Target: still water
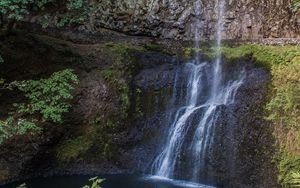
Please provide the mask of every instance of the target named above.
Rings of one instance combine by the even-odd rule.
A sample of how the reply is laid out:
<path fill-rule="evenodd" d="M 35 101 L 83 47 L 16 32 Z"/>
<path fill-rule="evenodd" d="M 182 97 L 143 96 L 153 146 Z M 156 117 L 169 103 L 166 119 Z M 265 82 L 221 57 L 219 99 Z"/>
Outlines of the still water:
<path fill-rule="evenodd" d="M 106 175 L 102 176 L 97 176 L 106 180 L 101 184 L 102 188 L 213 188 L 213 187 L 191 182 L 176 180 L 152 176 L 148 176 L 140 177 L 142 176 L 122 175 Z M 0 186 L 2 188 L 15 188 L 19 185 L 25 182 L 28 188 L 80 188 L 85 185 L 89 184 L 88 179 L 95 176 L 53 176 L 55 177 L 40 178 L 36 178 L 21 182 L 19 182 L 3 186 Z"/>

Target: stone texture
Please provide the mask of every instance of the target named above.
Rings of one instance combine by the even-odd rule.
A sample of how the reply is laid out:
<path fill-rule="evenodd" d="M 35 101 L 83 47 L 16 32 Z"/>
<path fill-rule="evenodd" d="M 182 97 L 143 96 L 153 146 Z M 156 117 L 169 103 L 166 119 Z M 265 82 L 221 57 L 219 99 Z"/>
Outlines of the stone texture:
<path fill-rule="evenodd" d="M 90 23 L 94 28 L 106 28 L 134 35 L 141 35 L 165 38 L 180 39 L 184 39 L 189 40 L 194 38 L 194 31 L 195 27 L 200 27 L 202 39 L 214 39 L 216 31 L 215 27 L 217 20 L 217 12 L 218 0 L 121 0 L 117 1 L 113 0 L 100 0 L 94 3 L 95 10 L 93 18 Z M 225 2 L 224 26 L 223 35 L 224 39 L 242 39 L 265 38 L 300 38 L 300 14 L 291 12 L 290 8 L 292 0 L 229 0 Z M 197 19 L 199 24 L 195 25 Z"/>
<path fill-rule="evenodd" d="M 160 139 L 167 129 L 168 119 L 166 118 L 176 107 L 168 106 L 175 85 L 177 90 L 186 88 L 174 84 L 176 72 L 181 70 L 184 61 L 174 56 L 170 56 L 158 50 L 140 51 L 133 51 L 128 58 L 133 56 L 139 69 L 132 77 L 132 90 L 140 89 L 141 95 L 139 99 L 143 116 L 129 123 L 122 122 L 121 129 L 114 132 L 99 132 L 89 151 L 81 156 L 61 165 L 57 157 L 56 149 L 58 145 L 66 139 L 75 138 L 91 128 L 90 122 L 98 118 L 105 119 L 121 110 L 119 99 L 114 89 L 101 77 L 99 73 L 113 63 L 112 58 L 115 54 L 109 53 L 102 43 L 80 45 L 47 37 L 20 34 L 12 35 L 0 45 L 4 58 L 6 62 L 0 72 L 8 81 L 29 79 L 49 75 L 53 72 L 67 68 L 73 68 L 80 78 L 81 83 L 74 92 L 71 111 L 66 114 L 64 123 L 61 127 L 50 124 L 45 125 L 46 131 L 41 135 L 12 139 L 6 145 L 0 146 L 0 184 L 9 181 L 45 175 L 62 174 L 105 174 L 150 173 L 151 165 L 161 146 Z M 267 85 L 270 78 L 268 73 L 263 68 L 256 68 L 250 59 L 235 63 L 228 63 L 225 70 L 229 80 L 236 70 L 239 70 L 245 66 L 247 78 L 244 85 L 238 90 L 236 103 L 228 108 L 220 107 L 221 117 L 218 121 L 217 138 L 218 144 L 212 152 L 213 157 L 208 157 L 211 165 L 208 175 L 213 178 L 206 181 L 224 187 L 276 187 L 276 171 L 271 162 L 273 140 L 271 135 L 272 129 L 266 123 L 260 110 L 265 101 Z M 22 100 L 18 94 L 9 91 L 0 93 L 0 111 L 3 119 L 9 109 L 12 101 Z M 102 138 L 110 137 L 113 155 L 107 158 L 96 154 L 103 149 L 100 143 Z M 183 74 L 179 74 L 178 80 L 183 80 L 188 78 Z M 137 103 L 138 99 L 133 97 L 132 104 Z M 232 137 L 227 136 L 228 131 L 232 131 Z M 227 163 L 232 163 L 234 168 L 229 168 Z M 141 44 L 140 45 L 149 45 L 149 40 Z M 177 98 L 179 106 L 181 100 L 181 96 Z M 83 62 L 75 61 L 84 57 Z M 136 46 L 140 46 L 133 42 Z"/>

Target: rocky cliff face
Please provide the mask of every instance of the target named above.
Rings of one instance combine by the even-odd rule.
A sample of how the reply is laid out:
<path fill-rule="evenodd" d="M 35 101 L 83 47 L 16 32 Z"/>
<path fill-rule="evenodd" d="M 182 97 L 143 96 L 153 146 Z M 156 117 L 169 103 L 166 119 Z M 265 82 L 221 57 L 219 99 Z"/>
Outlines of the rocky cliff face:
<path fill-rule="evenodd" d="M 31 137 L 14 138 L 0 147 L 0 184 L 8 181 L 41 175 L 50 175 L 54 173 L 84 173 L 88 174 L 95 173 L 101 174 L 110 173 L 149 173 L 151 169 L 151 164 L 157 154 L 160 146 L 159 138 L 166 129 L 165 116 L 173 109 L 168 108 L 168 103 L 173 91 L 175 72 L 186 62 L 171 55 L 165 51 L 149 45 L 150 41 L 138 44 L 134 43 L 130 44 L 105 43 L 80 45 L 40 36 L 17 35 L 7 39 L 0 47 L 5 52 L 5 67 L 1 73 L 7 80 L 37 78 L 65 68 L 73 68 L 78 75 L 81 82 L 74 92 L 74 98 L 71 111 L 65 115 L 64 125 L 44 124 L 46 130 L 43 134 Z M 234 116 L 229 119 L 235 124 L 225 120 L 228 115 L 224 112 L 220 121 L 217 140 L 225 141 L 216 147 L 216 153 L 215 158 L 210 158 L 211 170 L 209 175 L 217 180 L 213 183 L 225 187 L 275 187 L 276 178 L 275 171 L 270 159 L 272 140 L 269 127 L 265 125 L 260 108 L 264 103 L 269 75 L 264 69 L 254 67 L 250 59 L 228 65 L 227 74 L 231 75 L 233 71 L 245 65 L 247 77 L 245 84 L 238 93 L 238 102 L 230 108 Z M 110 82 L 106 73 L 112 73 L 110 78 L 119 80 L 128 84 L 130 103 L 127 113 L 123 111 L 122 99 L 118 88 Z M 0 113 L 5 116 L 13 101 L 22 99 L 20 93 L 1 92 L 0 99 Z M 231 128 L 231 124 L 236 127 L 232 147 L 235 151 L 234 158 L 228 159 L 223 156 L 231 156 L 232 150 L 225 147 L 230 141 L 224 133 Z M 227 162 L 234 160 L 237 167 L 234 173 L 228 173 Z M 116 70 L 121 62 L 131 61 L 124 67 Z M 136 71 L 130 72 L 132 65 L 135 65 Z M 140 117 L 135 115 L 142 111 Z M 126 70 L 125 75 L 121 70 Z M 122 77 L 113 77 L 118 75 Z"/>
<path fill-rule="evenodd" d="M 193 39 L 193 37 L 195 27 L 200 27 L 200 32 L 203 39 L 215 39 L 215 27 L 217 20 L 217 12 L 218 0 L 121 0 L 117 1 L 113 0 L 101 0 L 93 3 L 94 11 L 92 18 L 90 20 L 90 24 L 96 28 L 106 28 L 135 35 L 143 35 L 166 38 L 179 39 Z M 225 26 L 223 31 L 224 39 L 242 39 L 265 38 L 291 38 L 300 37 L 300 14 L 291 12 L 291 0 L 227 0 L 225 4 L 225 11 L 224 18 Z M 193 24 L 198 20 L 198 25 Z"/>
<path fill-rule="evenodd" d="M 232 64 L 227 63 L 224 69 L 228 78 L 231 78 L 237 70 L 245 69 L 245 79 L 240 89 L 238 90 L 235 103 L 227 106 L 225 105 L 218 107 L 218 115 L 215 120 L 216 125 L 212 148 L 205 159 L 207 164 L 200 176 L 204 179 L 202 183 L 210 184 L 219 187 L 241 187 L 245 188 L 268 187 L 277 187 L 276 180 L 276 170 L 272 164 L 271 159 L 273 155 L 272 150 L 272 128 L 262 117 L 263 106 L 267 93 L 267 85 L 270 80 L 270 76 L 268 72 L 262 68 L 258 68 L 254 66 L 250 59 L 238 61 Z M 151 172 L 151 163 L 160 152 L 163 145 L 161 141 L 169 131 L 168 126 L 172 120 L 172 113 L 179 107 L 168 104 L 172 98 L 167 90 L 186 91 L 180 82 L 175 84 L 174 78 L 177 71 L 183 69 L 183 64 L 179 62 L 175 64 L 169 63 L 146 68 L 136 77 L 136 85 L 143 91 L 143 95 L 149 103 L 144 103 L 145 109 L 148 110 L 148 116 L 141 121 L 137 123 L 140 128 L 139 134 L 143 134 L 139 146 L 127 152 L 133 160 L 129 163 L 133 166 L 137 166 L 143 171 L 147 173 Z M 193 175 L 194 159 L 189 155 L 190 151 L 190 143 L 188 139 L 183 142 L 182 149 L 175 166 L 174 176 L 181 179 L 190 180 Z M 192 138 L 196 127 L 191 126 L 188 130 L 186 134 Z M 186 75 L 180 72 L 177 80 L 182 80 L 187 79 Z M 177 99 L 181 101 L 181 96 L 177 94 Z M 201 117 L 201 111 L 198 112 L 196 116 Z"/>

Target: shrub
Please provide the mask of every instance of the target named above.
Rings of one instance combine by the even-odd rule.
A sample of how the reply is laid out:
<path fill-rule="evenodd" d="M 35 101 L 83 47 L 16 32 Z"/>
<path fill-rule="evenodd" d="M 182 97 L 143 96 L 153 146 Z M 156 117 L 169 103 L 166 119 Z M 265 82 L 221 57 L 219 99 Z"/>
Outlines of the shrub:
<path fill-rule="evenodd" d="M 81 188 L 101 188 L 100 184 L 104 181 L 104 179 L 100 179 L 97 177 L 95 177 L 88 180 L 91 182 L 91 185 L 86 185 Z"/>
<path fill-rule="evenodd" d="M 30 14 L 30 10 L 35 10 L 44 8 L 44 6 L 48 3 L 55 1 L 53 0 L 42 0 L 38 1 L 30 0 L 1 0 L 0 5 L 0 14 L 5 16 L 9 19 L 18 21 L 22 21 L 26 15 Z"/>
<path fill-rule="evenodd" d="M 12 117 L 10 117 L 5 120 L 6 121 L 0 121 L 0 145 L 8 139 L 14 136 L 29 134 L 35 134 L 40 133 L 41 129 L 42 128 L 37 127 L 35 123 L 36 120 L 29 121 L 25 119 L 20 118 L 16 119 Z"/>
<path fill-rule="evenodd" d="M 51 121 L 55 123 L 63 123 L 63 113 L 68 112 L 71 105 L 69 103 L 72 98 L 71 92 L 74 88 L 74 85 L 79 83 L 78 78 L 71 69 L 67 69 L 62 71 L 56 72 L 47 79 L 36 80 L 16 81 L 9 84 L 8 88 L 12 89 L 16 88 L 23 92 L 28 100 L 26 103 L 22 103 L 14 104 L 16 111 L 12 112 L 14 116 L 11 116 L 5 120 L 0 121 L 0 144 L 1 144 L 8 139 L 14 136 L 29 134 L 35 134 L 40 132 L 42 130 L 35 124 L 39 121 L 36 118 L 37 115 L 41 115 L 42 121 Z"/>
<path fill-rule="evenodd" d="M 32 114 L 39 113 L 41 114 L 44 121 L 48 121 L 49 120 L 55 123 L 62 123 L 62 114 L 68 111 L 70 107 L 69 100 L 73 98 L 71 92 L 74 88 L 74 84 L 78 84 L 78 77 L 74 74 L 72 70 L 66 69 L 67 70 L 60 71 L 53 74 L 50 78 L 47 79 L 35 80 L 17 81 L 10 84 L 16 86 L 20 90 L 24 92 L 26 97 L 29 99 L 29 103 L 14 104 L 17 108 L 18 113 Z"/>
<path fill-rule="evenodd" d="M 57 151 L 57 156 L 60 162 L 68 162 L 72 160 L 76 159 L 81 155 L 87 152 L 87 150 L 91 147 L 92 143 L 92 139 L 88 138 L 90 137 L 85 137 L 81 136 L 74 139 L 66 140 L 61 143 L 58 147 L 56 151 Z"/>
<path fill-rule="evenodd" d="M 65 0 L 61 1 L 57 0 L 38 0 L 40 1 L 32 0 L 1 0 L 0 5 L 0 13 L 2 20 L 1 19 L 2 24 L 4 21 L 3 19 L 7 19 L 9 23 L 17 21 L 23 21 L 27 16 L 35 14 L 39 15 L 40 19 L 39 22 L 43 27 L 47 27 L 51 21 L 56 20 L 55 26 L 59 27 L 76 24 L 81 24 L 88 19 L 88 14 L 89 8 L 88 1 L 84 0 Z M 52 11 L 57 10 L 59 11 Z"/>

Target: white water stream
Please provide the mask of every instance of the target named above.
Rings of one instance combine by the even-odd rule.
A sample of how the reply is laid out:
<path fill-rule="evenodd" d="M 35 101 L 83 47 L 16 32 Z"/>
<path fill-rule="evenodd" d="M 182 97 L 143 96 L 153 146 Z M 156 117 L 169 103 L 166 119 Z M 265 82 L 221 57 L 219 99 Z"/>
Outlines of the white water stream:
<path fill-rule="evenodd" d="M 235 96 L 237 91 L 243 82 L 243 72 L 236 78 L 232 80 L 225 80 L 223 66 L 221 60 L 220 50 L 222 38 L 223 22 L 223 17 L 225 4 L 224 0 L 220 0 L 216 8 L 218 15 L 218 21 L 216 25 L 216 39 L 217 55 L 214 61 L 210 63 L 204 62 L 200 62 L 199 54 L 196 53 L 194 60 L 184 65 L 183 71 L 188 78 L 183 84 L 186 89 L 185 98 L 182 106 L 178 108 L 169 123 L 169 130 L 165 144 L 161 152 L 156 158 L 153 164 L 152 173 L 157 176 L 167 178 L 175 178 L 176 166 L 183 150 L 184 143 L 187 139 L 191 140 L 189 147 L 189 153 L 185 154 L 189 156 L 192 164 L 192 169 L 185 169 L 191 171 L 192 177 L 190 180 L 194 182 L 200 182 L 199 177 L 206 164 L 206 160 L 209 150 L 211 149 L 214 136 L 214 129 L 217 125 L 215 120 L 217 119 L 219 106 L 232 104 L 235 100 Z M 195 11 L 200 20 L 202 6 L 202 2 L 199 0 L 195 4 Z M 199 34 L 199 27 L 195 27 L 195 49 L 200 47 L 199 43 L 200 39 Z M 188 133 L 190 126 L 195 126 L 196 123 L 196 128 L 192 135 Z M 199 24 L 197 20 L 195 24 Z"/>

